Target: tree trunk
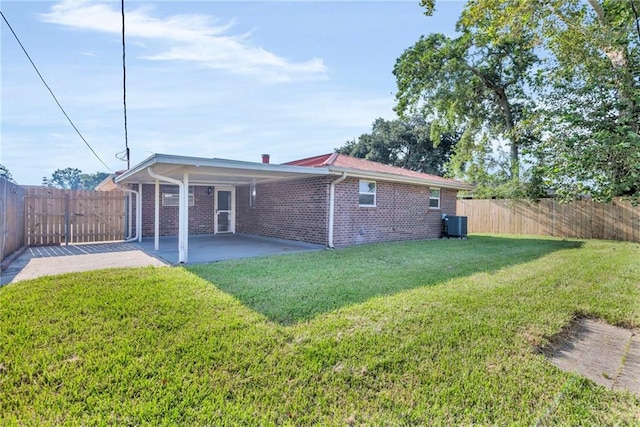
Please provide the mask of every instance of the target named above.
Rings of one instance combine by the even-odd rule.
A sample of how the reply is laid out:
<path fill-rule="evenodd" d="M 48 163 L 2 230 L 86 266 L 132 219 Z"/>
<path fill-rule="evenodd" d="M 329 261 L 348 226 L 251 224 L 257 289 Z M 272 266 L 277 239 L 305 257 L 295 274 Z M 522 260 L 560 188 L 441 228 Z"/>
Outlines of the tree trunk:
<path fill-rule="evenodd" d="M 499 105 L 505 122 L 505 128 L 510 144 L 510 171 L 511 179 L 515 179 L 519 180 L 519 146 L 517 138 L 515 134 L 515 127 L 511 107 L 506 92 L 506 86 L 498 85 L 492 82 L 483 74 L 473 66 L 467 65 L 468 69 L 481 79 L 486 88 L 487 88 L 493 92 L 498 100 Z"/>
<path fill-rule="evenodd" d="M 504 88 L 496 88 L 495 91 L 499 101 L 505 123 L 505 127 L 510 144 L 510 167 L 511 179 L 519 179 L 519 146 L 515 132 L 515 127 L 511 107 Z"/>

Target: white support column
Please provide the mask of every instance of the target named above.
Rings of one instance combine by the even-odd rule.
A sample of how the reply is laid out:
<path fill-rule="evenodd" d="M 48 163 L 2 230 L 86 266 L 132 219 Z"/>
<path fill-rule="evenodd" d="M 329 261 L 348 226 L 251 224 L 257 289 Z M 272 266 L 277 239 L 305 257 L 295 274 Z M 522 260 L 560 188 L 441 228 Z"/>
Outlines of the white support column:
<path fill-rule="evenodd" d="M 138 238 L 138 242 L 142 242 L 142 183 L 138 184 L 138 189 L 136 207 L 136 234 Z"/>
<path fill-rule="evenodd" d="M 157 251 L 159 250 L 159 230 L 160 208 L 160 182 L 157 178 L 155 181 L 155 208 L 154 213 L 155 211 L 154 220 L 154 250 Z"/>
<path fill-rule="evenodd" d="M 183 202 L 184 206 L 184 216 L 182 219 L 183 223 L 182 226 L 184 247 L 185 253 L 189 253 L 188 252 L 189 228 L 188 230 L 189 222 L 188 220 L 189 216 L 189 174 L 185 171 L 183 176 L 184 194 L 183 196 L 184 198 Z"/>
<path fill-rule="evenodd" d="M 178 234 L 178 241 L 179 263 L 186 263 L 186 250 L 184 242 L 184 234 L 183 230 L 184 226 L 183 223 L 185 215 L 185 210 L 183 198 L 184 198 L 184 186 L 181 181 L 179 188 L 179 203 Z"/>
<path fill-rule="evenodd" d="M 183 181 L 157 174 L 150 165 L 147 169 L 148 174 L 153 178 L 174 184 L 179 187 L 179 213 L 178 250 L 178 263 L 187 263 L 188 254 L 187 251 L 188 247 L 185 243 L 185 224 L 188 224 L 187 216 L 188 211 L 185 207 L 185 191 L 188 192 L 188 188 L 185 190 L 185 185 Z M 187 180 L 189 175 L 185 174 Z M 186 199 L 188 205 L 188 194 Z"/>

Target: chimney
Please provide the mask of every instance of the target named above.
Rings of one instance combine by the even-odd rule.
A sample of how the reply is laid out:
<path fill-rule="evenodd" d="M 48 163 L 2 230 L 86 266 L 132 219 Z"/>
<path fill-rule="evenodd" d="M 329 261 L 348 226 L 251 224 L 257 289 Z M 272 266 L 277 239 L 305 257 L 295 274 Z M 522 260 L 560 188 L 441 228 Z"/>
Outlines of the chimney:
<path fill-rule="evenodd" d="M 270 162 L 270 155 L 268 154 L 262 154 L 262 163 L 267 164 L 271 163 Z"/>

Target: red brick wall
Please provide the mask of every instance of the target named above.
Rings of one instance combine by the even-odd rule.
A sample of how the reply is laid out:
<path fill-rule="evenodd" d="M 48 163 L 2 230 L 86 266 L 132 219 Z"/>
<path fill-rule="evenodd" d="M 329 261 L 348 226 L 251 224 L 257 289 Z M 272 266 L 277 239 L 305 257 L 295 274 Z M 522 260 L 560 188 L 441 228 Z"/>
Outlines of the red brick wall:
<path fill-rule="evenodd" d="M 192 186 L 194 197 L 194 206 L 189 206 L 189 234 L 213 234 L 214 230 L 214 187 L 209 195 L 207 186 Z M 155 185 L 150 184 L 142 186 L 142 231 L 143 237 L 154 236 L 154 217 L 155 195 Z M 178 232 L 178 206 L 162 206 L 162 198 L 160 201 L 160 236 L 177 236 Z M 178 186 L 160 184 L 160 193 L 178 193 Z"/>
<path fill-rule="evenodd" d="M 442 214 L 455 215 L 457 191 L 441 189 L 441 209 L 429 209 L 429 187 L 381 181 L 377 181 L 377 196 L 376 207 L 359 207 L 358 199 L 359 189 L 359 180 L 351 177 L 336 186 L 335 199 L 336 206 L 334 221 L 334 245 L 338 247 L 366 243 L 434 238 L 440 237 L 442 226 Z"/>
<path fill-rule="evenodd" d="M 457 212 L 456 213 L 457 205 L 457 190 L 441 189 L 441 212 L 446 214 L 450 216 L 455 216 Z"/>
<path fill-rule="evenodd" d="M 256 185 L 256 207 L 249 207 L 249 186 L 237 187 L 236 199 L 237 211 L 237 231 L 243 233 L 285 239 L 295 240 L 325 245 L 327 244 L 328 204 L 328 190 L 330 181 L 328 177 L 311 177 L 273 183 Z"/>
<path fill-rule="evenodd" d="M 358 202 L 359 179 L 349 178 L 335 187 L 334 246 L 341 247 L 364 243 L 435 238 L 440 236 L 442 225 L 442 214 L 456 215 L 456 190 L 441 189 L 441 209 L 429 209 L 429 187 L 377 181 L 377 207 L 359 207 Z M 336 176 L 305 178 L 275 183 L 257 185 L 256 207 L 249 207 L 249 186 L 236 186 L 236 232 L 327 245 L 329 185 Z M 214 191 L 208 194 L 208 186 L 194 186 L 195 205 L 189 207 L 189 234 L 214 234 Z M 153 236 L 155 192 L 155 185 L 144 185 L 142 191 L 143 236 Z M 160 235 L 178 235 L 178 207 L 160 206 Z M 177 186 L 161 185 L 161 192 L 178 192 Z"/>

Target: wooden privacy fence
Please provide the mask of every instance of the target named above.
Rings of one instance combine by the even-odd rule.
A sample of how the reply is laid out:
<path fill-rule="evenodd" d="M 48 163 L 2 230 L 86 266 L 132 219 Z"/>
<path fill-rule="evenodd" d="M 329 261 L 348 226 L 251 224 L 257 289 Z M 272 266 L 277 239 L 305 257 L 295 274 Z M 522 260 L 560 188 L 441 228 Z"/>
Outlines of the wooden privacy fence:
<path fill-rule="evenodd" d="M 125 234 L 125 197 L 121 191 L 104 192 L 76 190 L 63 190 L 45 187 L 35 187 L 27 186 L 25 200 L 25 243 L 30 246 L 122 240 Z"/>
<path fill-rule="evenodd" d="M 640 207 L 634 207 L 628 202 L 617 200 L 607 204 L 586 200 L 575 201 L 565 204 L 553 199 L 543 199 L 539 201 L 515 200 L 457 200 L 457 215 L 468 217 L 468 231 L 478 233 L 541 235 L 563 237 L 628 241 L 640 242 Z"/>
<path fill-rule="evenodd" d="M 1 211 L 0 220 L 0 262 L 24 245 L 25 235 L 24 197 L 25 189 L 4 179 L 0 179 L 0 207 Z"/>

